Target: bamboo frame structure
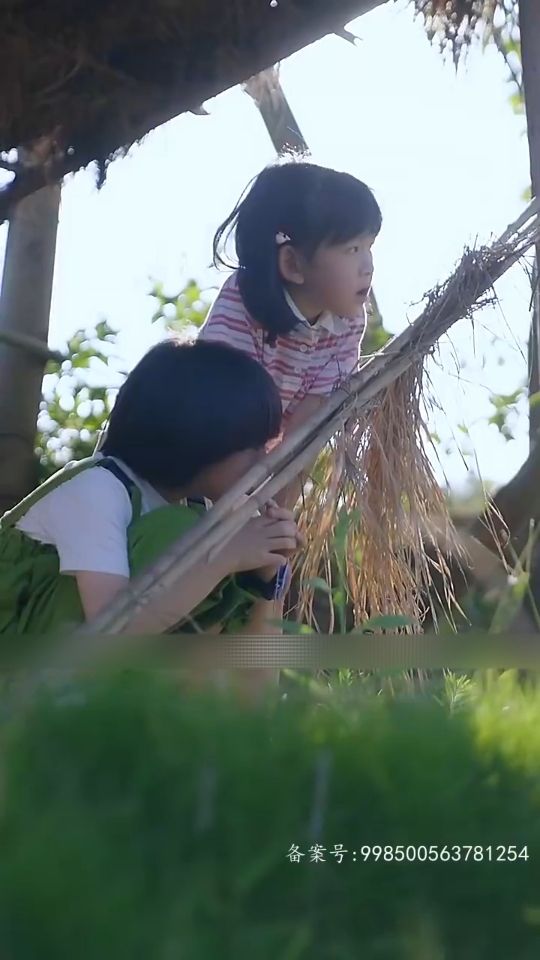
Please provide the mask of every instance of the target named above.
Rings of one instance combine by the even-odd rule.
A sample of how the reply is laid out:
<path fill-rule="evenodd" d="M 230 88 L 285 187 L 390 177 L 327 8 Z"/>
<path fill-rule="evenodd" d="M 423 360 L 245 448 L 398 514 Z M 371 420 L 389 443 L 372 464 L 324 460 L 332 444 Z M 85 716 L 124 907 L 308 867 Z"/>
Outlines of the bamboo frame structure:
<path fill-rule="evenodd" d="M 286 439 L 219 501 L 195 527 L 185 535 L 146 572 L 132 581 L 127 589 L 115 599 L 105 612 L 73 633 L 71 638 L 124 632 L 135 614 L 145 610 L 151 623 L 152 609 L 159 606 L 160 597 L 198 563 L 207 559 L 225 547 L 227 543 L 250 518 L 309 464 L 350 416 L 366 410 L 378 396 L 416 363 L 428 355 L 442 335 L 456 322 L 486 305 L 486 297 L 496 281 L 540 240 L 540 200 L 534 199 L 515 222 L 495 241 L 478 249 L 466 250 L 455 271 L 445 283 L 430 293 L 424 311 L 410 326 L 365 363 L 344 388 L 337 390 L 311 420 Z"/>

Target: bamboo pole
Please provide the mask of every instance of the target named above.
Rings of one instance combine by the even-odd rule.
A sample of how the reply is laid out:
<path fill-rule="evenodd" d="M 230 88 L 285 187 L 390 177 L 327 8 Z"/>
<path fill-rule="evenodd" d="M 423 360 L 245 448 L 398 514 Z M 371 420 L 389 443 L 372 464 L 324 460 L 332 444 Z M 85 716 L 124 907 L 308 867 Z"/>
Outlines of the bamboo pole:
<path fill-rule="evenodd" d="M 35 439 L 37 414 L 39 409 L 45 365 L 51 357 L 47 344 L 60 199 L 60 185 L 52 184 L 20 201 L 13 211 L 9 227 L 0 300 L 0 514 L 22 499 L 36 484 Z"/>
<path fill-rule="evenodd" d="M 460 263 L 447 282 L 429 295 L 426 308 L 416 321 L 364 364 L 363 368 L 351 378 L 346 386 L 336 391 L 307 423 L 290 436 L 228 492 L 196 526 L 183 537 L 145 573 L 137 578 L 117 597 L 103 614 L 75 632 L 74 636 L 118 633 L 124 631 L 136 614 L 144 610 L 151 615 L 153 605 L 158 606 L 160 597 L 198 563 L 222 549 L 255 512 L 277 493 L 315 457 L 350 415 L 365 411 L 373 400 L 411 366 L 430 352 L 439 338 L 458 320 L 485 305 L 481 299 L 497 280 L 540 239 L 540 201 L 534 199 L 517 221 L 508 228 L 500 239 L 476 251 L 466 251 Z"/>
<path fill-rule="evenodd" d="M 540 9 L 537 0 L 519 0 L 519 13 L 522 71 L 522 91 L 524 96 L 529 152 L 532 195 L 540 196 Z M 539 284 L 540 242 L 536 246 L 535 263 L 533 273 L 532 312 L 529 346 L 529 393 L 534 396 L 540 389 L 540 291 Z M 529 434 L 531 449 L 537 444 L 540 431 L 540 408 L 531 403 L 529 410 L 530 424 Z"/>
<path fill-rule="evenodd" d="M 0 344 L 5 344 L 19 349 L 34 357 L 38 360 L 47 363 L 50 361 L 64 362 L 68 358 L 60 352 L 50 349 L 47 344 L 40 339 L 12 330 L 7 330 L 0 328 Z"/>

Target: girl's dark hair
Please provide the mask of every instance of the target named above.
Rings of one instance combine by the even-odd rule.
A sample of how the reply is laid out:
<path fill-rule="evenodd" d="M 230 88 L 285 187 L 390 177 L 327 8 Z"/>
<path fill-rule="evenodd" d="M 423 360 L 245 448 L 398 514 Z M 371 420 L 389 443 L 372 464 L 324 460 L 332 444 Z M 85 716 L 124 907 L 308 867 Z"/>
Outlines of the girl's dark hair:
<path fill-rule="evenodd" d="M 277 234 L 285 235 L 293 246 L 310 259 L 321 245 L 339 245 L 362 235 L 377 236 L 381 228 L 382 216 L 377 202 L 370 188 L 351 175 L 310 163 L 291 160 L 267 167 L 257 176 L 225 222 L 218 229 L 213 242 L 214 266 L 229 266 L 224 258 L 224 249 L 230 236 L 234 230 L 240 294 L 249 313 L 268 332 L 271 343 L 277 335 L 289 333 L 299 322 L 287 302 L 279 268 Z"/>
<path fill-rule="evenodd" d="M 170 339 L 155 346 L 142 358 L 121 387 L 112 411 L 102 452 L 119 458 L 140 477 L 152 484 L 171 490 L 181 490 L 205 469 L 240 451 L 262 448 L 269 440 L 278 436 L 281 428 L 282 408 L 278 389 L 269 373 L 258 362 L 230 346 L 204 341 L 187 344 Z"/>

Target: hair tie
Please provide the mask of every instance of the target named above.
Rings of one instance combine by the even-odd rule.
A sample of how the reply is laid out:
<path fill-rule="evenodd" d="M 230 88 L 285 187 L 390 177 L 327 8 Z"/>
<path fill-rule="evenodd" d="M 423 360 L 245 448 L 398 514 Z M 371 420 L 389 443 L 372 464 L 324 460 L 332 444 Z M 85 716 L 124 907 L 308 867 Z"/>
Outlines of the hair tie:
<path fill-rule="evenodd" d="M 282 232 L 278 232 L 276 235 L 276 243 L 279 247 L 280 246 L 286 243 L 290 243 L 290 237 L 285 234 Z"/>

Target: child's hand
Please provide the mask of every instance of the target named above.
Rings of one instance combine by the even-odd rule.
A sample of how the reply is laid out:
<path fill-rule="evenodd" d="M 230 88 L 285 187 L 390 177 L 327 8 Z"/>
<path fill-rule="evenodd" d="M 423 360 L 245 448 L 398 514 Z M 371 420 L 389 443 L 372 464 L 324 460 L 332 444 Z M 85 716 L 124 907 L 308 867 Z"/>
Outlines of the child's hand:
<path fill-rule="evenodd" d="M 275 501 L 271 500 L 266 505 L 264 512 L 266 516 L 274 520 L 291 520 L 295 523 L 293 512 L 278 505 Z M 296 545 L 294 549 L 287 554 L 287 560 L 306 546 L 306 537 L 296 528 Z"/>
<path fill-rule="evenodd" d="M 269 580 L 277 571 L 298 549 L 299 534 L 292 514 L 279 508 L 272 508 L 273 515 L 264 514 L 253 518 L 244 526 L 226 546 L 223 552 L 229 573 L 263 569 L 268 570 Z"/>
<path fill-rule="evenodd" d="M 292 512 L 279 506 L 273 501 L 269 501 L 264 510 L 264 515 L 276 521 L 285 520 L 294 521 L 294 516 Z M 306 542 L 303 534 L 296 528 L 295 541 L 295 546 L 288 550 L 284 549 L 281 552 L 288 562 L 296 553 L 304 547 Z M 258 575 L 264 580 L 270 581 L 277 573 L 275 565 L 263 566 L 257 570 Z"/>

